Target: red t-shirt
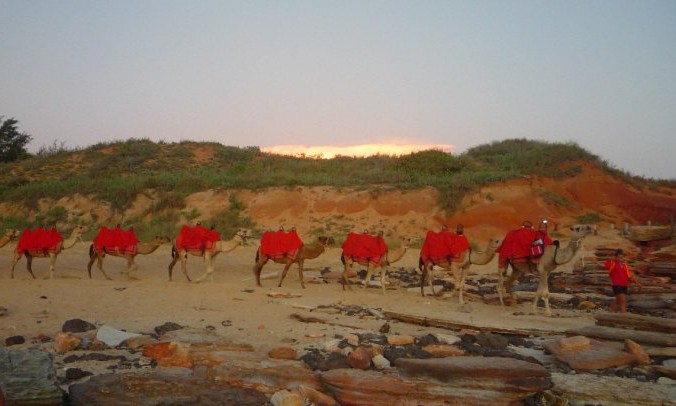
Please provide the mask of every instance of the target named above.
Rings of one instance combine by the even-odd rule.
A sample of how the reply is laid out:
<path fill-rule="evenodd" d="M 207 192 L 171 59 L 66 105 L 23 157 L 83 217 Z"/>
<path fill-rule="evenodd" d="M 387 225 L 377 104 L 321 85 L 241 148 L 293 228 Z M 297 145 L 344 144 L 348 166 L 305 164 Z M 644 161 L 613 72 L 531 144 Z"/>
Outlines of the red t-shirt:
<path fill-rule="evenodd" d="M 610 279 L 613 286 L 628 286 L 630 280 L 633 279 L 632 273 L 628 265 L 624 262 L 617 261 L 613 259 L 614 260 L 608 260 L 604 263 L 604 267 L 608 270 Z"/>

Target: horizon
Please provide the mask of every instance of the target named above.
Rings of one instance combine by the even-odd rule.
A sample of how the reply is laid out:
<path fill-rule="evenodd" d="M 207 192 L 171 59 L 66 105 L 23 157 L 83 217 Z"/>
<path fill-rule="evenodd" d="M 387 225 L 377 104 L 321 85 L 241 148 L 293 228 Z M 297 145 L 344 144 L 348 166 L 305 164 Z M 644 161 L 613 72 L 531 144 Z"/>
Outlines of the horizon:
<path fill-rule="evenodd" d="M 252 0 L 204 0 L 189 3 L 181 0 L 28 2 L 20 0 L 4 0 L 0 32 L 5 44 L 0 53 L 1 115 L 18 119 L 20 130 L 32 135 L 35 149 L 61 142 L 74 148 L 117 139 L 144 138 L 174 142 L 186 139 L 236 146 L 256 145 L 272 149 L 293 145 L 328 154 L 328 147 L 350 152 L 355 146 L 430 145 L 451 146 L 453 153 L 503 139 L 527 139 L 551 142 L 573 142 L 621 170 L 644 178 L 676 179 L 676 145 L 676 46 L 676 3 L 672 0 L 635 1 L 619 0 L 540 2 L 533 0 L 482 1 L 436 0 L 421 2 L 390 0 L 327 2 Z"/>

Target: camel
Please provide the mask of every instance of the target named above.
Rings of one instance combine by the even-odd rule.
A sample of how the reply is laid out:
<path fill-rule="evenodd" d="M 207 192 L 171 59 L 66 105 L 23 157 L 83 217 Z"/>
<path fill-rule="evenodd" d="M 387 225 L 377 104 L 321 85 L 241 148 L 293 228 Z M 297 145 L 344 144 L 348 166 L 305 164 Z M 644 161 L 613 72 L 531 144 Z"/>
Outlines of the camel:
<path fill-rule="evenodd" d="M 558 242 L 545 247 L 544 252 L 537 263 L 531 262 L 516 263 L 508 261 L 504 267 L 499 267 L 498 272 L 498 293 L 501 305 L 504 306 L 503 294 L 508 292 L 513 303 L 516 303 L 516 295 L 511 290 L 512 284 L 522 276 L 525 272 L 529 272 L 536 268 L 540 275 L 540 279 L 533 303 L 533 311 L 536 311 L 540 297 L 544 301 L 545 309 L 545 313 L 548 317 L 552 315 L 549 303 L 549 294 L 548 279 L 551 272 L 559 266 L 568 263 L 573 260 L 581 246 L 583 239 L 592 232 L 592 227 L 588 225 L 577 225 L 570 227 L 572 233 L 570 243 L 566 247 L 561 248 Z M 503 281 L 509 264 L 513 270 L 506 282 Z"/>
<path fill-rule="evenodd" d="M 90 280 L 92 277 L 91 271 L 94 261 L 97 261 L 97 266 L 101 271 L 106 279 L 112 280 L 106 273 L 102 265 L 106 255 L 114 256 L 123 258 L 127 260 L 127 268 L 122 273 L 128 276 L 130 272 L 138 269 L 138 265 L 134 261 L 136 255 L 147 255 L 152 253 L 163 244 L 170 242 L 170 239 L 166 237 L 157 236 L 149 243 L 137 243 L 136 248 L 133 253 L 123 252 L 116 250 L 104 250 L 96 252 L 93 243 L 90 247 L 89 253 L 90 259 L 87 268 Z"/>
<path fill-rule="evenodd" d="M 381 285 L 383 293 L 385 295 L 386 272 L 389 265 L 398 261 L 406 254 L 410 240 L 405 238 L 399 238 L 402 244 L 393 251 L 387 251 L 382 257 L 379 263 L 375 264 L 365 259 L 348 257 L 341 253 L 341 261 L 344 265 L 344 269 L 341 277 L 344 291 L 347 286 L 350 291 L 351 289 L 351 284 L 348 277 L 352 267 L 355 263 L 367 267 L 367 274 L 363 284 L 363 288 L 366 288 L 376 270 L 379 270 L 381 274 Z"/>
<path fill-rule="evenodd" d="M 459 300 L 459 304 L 464 304 L 463 295 L 466 272 L 467 272 L 471 265 L 485 265 L 489 263 L 495 255 L 497 249 L 501 243 L 501 239 L 497 238 L 490 238 L 484 251 L 476 252 L 470 248 L 462 253 L 459 261 L 450 261 L 446 259 L 442 261 L 435 261 L 429 260 L 425 263 L 421 257 L 419 260 L 419 265 L 421 272 L 421 293 L 424 298 L 424 282 L 429 272 L 428 284 L 434 293 L 432 283 L 434 278 L 433 273 L 434 266 L 438 266 L 448 273 L 454 275 L 456 279 L 455 288 L 458 292 Z"/>
<path fill-rule="evenodd" d="M 325 248 L 329 241 L 329 237 L 323 236 L 319 236 L 316 241 L 311 244 L 301 246 L 296 257 L 292 259 L 287 257 L 279 258 L 272 258 L 268 256 L 261 256 L 261 247 L 258 248 L 255 259 L 256 262 L 253 269 L 256 279 L 257 286 L 261 287 L 260 277 L 263 267 L 271 258 L 275 263 L 285 264 L 279 280 L 278 287 L 281 287 L 284 279 L 288 271 L 292 264 L 297 263 L 298 265 L 299 278 L 302 288 L 305 289 L 305 286 L 303 276 L 303 269 L 304 261 L 308 259 L 315 259 L 325 251 Z"/>
<path fill-rule="evenodd" d="M 86 229 L 82 226 L 77 226 L 72 232 L 70 236 L 59 243 L 52 252 L 48 251 L 37 251 L 21 253 L 16 252 L 12 261 L 10 273 L 12 280 L 14 277 L 14 272 L 15 266 L 24 254 L 25 254 L 27 262 L 27 269 L 33 279 L 37 279 L 32 270 L 32 262 L 33 258 L 50 258 L 50 274 L 49 279 L 53 279 L 53 275 L 55 268 L 56 259 L 61 252 L 66 249 L 72 248 L 78 240 L 82 241 L 81 235 Z"/>
<path fill-rule="evenodd" d="M 233 238 L 225 241 L 221 240 L 215 241 L 211 251 L 205 250 L 193 250 L 177 249 L 175 243 L 172 248 L 172 262 L 168 265 L 169 281 L 172 281 L 173 267 L 180 258 L 181 264 L 181 270 L 189 282 L 192 281 L 187 273 L 186 262 L 189 254 L 200 257 L 203 257 L 207 265 L 206 272 L 194 281 L 200 282 L 209 275 L 213 283 L 213 273 L 214 269 L 213 260 L 220 252 L 227 253 L 244 244 L 249 235 L 249 230 L 245 229 L 239 229 Z"/>
<path fill-rule="evenodd" d="M 16 230 L 12 229 L 6 229 L 5 233 L 1 236 L 0 237 L 0 248 L 4 247 L 6 245 L 15 238 L 17 233 Z"/>

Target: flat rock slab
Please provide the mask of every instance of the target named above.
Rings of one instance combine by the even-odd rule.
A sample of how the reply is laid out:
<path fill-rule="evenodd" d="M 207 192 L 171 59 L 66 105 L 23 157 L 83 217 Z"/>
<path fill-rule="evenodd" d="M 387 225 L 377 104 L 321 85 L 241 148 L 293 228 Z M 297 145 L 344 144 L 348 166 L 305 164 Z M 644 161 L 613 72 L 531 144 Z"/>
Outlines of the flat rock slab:
<path fill-rule="evenodd" d="M 63 401 L 63 392 L 59 389 L 51 354 L 38 350 L 11 350 L 0 348 L 0 386 L 8 405 L 9 404 L 61 405 Z"/>
<path fill-rule="evenodd" d="M 631 353 L 623 351 L 623 347 L 618 343 L 611 343 L 593 340 L 580 336 L 554 340 L 545 343 L 544 347 L 550 352 L 559 360 L 567 364 L 572 368 L 576 370 L 587 370 L 602 369 L 631 364 L 637 362 L 636 356 Z M 584 343 L 581 342 L 578 338 L 585 339 Z"/>
<path fill-rule="evenodd" d="M 403 376 L 433 378 L 441 382 L 452 383 L 456 381 L 468 379 L 480 383 L 481 380 L 498 380 L 507 385 L 515 385 L 536 392 L 550 388 L 549 372 L 542 365 L 515 359 L 499 357 L 487 357 L 457 356 L 442 358 L 422 359 L 400 358 L 395 361 L 395 365 L 400 371 Z"/>
<path fill-rule="evenodd" d="M 321 373 L 320 379 L 329 393 L 342 405 L 431 405 L 451 404 L 456 405 L 509 405 L 518 404 L 526 398 L 551 387 L 549 373 L 540 365 L 512 359 L 489 357 L 461 357 L 442 359 L 400 359 L 396 361 L 400 372 L 383 373 L 350 369 L 337 369 Z"/>
<path fill-rule="evenodd" d="M 263 394 L 252 389 L 229 387 L 222 383 L 193 376 L 193 371 L 181 368 L 168 368 L 149 373 L 110 374 L 94 376 L 85 383 L 70 385 L 70 405 L 79 406 L 100 405 L 104 404 L 144 406 L 167 405 L 245 405 L 258 406 L 266 404 L 268 398 Z"/>
<path fill-rule="evenodd" d="M 602 376 L 591 374 L 572 374 L 552 373 L 551 376 L 554 386 L 551 391 L 557 395 L 564 397 L 573 405 L 598 405 L 631 406 L 639 405 L 646 406 L 676 405 L 676 386 L 668 385 L 658 385 L 652 382 L 642 382 L 632 379 Z"/>

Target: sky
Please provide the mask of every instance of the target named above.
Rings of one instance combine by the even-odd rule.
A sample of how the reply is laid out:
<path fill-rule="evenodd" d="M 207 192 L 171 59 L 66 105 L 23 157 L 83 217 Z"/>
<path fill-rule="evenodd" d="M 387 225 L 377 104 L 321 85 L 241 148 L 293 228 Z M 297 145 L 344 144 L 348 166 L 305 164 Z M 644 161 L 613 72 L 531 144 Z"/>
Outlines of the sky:
<path fill-rule="evenodd" d="M 213 141 L 232 146 L 256 146 L 272 151 L 357 154 L 357 150 L 396 153 L 432 147 L 459 154 L 472 147 L 515 137 L 552 142 L 574 142 L 618 169 L 649 178 L 676 179 L 676 0 L 521 0 L 338 0 L 133 0 L 0 0 L 0 117 L 18 119 L 19 130 L 33 136 L 29 151 L 56 145 L 72 148 L 131 138 L 146 138 L 156 141 Z"/>

